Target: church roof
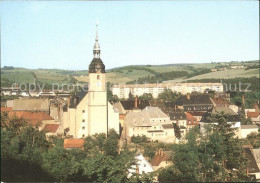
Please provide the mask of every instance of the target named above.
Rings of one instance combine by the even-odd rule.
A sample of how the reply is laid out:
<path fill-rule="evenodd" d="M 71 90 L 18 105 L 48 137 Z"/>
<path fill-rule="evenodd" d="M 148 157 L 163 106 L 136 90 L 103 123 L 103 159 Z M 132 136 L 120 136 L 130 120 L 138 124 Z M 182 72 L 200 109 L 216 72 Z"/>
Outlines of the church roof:
<path fill-rule="evenodd" d="M 90 65 L 89 66 L 89 73 L 96 73 L 98 71 L 102 72 L 100 73 L 105 73 L 105 66 L 100 58 L 93 58 L 93 59 Z"/>
<path fill-rule="evenodd" d="M 70 104 L 69 108 L 76 108 L 76 107 L 86 95 L 88 92 L 84 89 L 82 89 L 76 93 L 73 97 L 72 96 L 70 100 Z"/>

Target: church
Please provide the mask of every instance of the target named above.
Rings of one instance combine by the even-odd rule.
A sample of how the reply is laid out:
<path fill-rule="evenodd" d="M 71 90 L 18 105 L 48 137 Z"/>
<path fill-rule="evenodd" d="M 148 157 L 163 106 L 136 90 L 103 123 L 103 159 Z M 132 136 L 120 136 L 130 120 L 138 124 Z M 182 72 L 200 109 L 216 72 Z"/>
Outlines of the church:
<path fill-rule="evenodd" d="M 63 111 L 62 119 L 63 123 L 63 128 L 67 135 L 73 136 L 73 138 L 81 138 L 98 133 L 103 133 L 107 134 L 110 129 L 114 129 L 119 135 L 119 112 L 109 103 L 107 99 L 106 80 L 106 75 L 105 66 L 100 57 L 100 46 L 98 40 L 98 32 L 96 26 L 96 37 L 93 52 L 93 59 L 89 66 L 89 70 L 88 77 L 89 75 L 88 89 L 79 91 L 72 97 L 68 100 L 68 104 Z"/>

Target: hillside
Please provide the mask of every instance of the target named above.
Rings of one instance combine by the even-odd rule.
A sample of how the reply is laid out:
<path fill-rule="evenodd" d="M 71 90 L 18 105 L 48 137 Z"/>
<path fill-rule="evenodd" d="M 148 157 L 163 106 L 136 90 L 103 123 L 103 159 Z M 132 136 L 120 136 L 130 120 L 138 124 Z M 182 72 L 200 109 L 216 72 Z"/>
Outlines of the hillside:
<path fill-rule="evenodd" d="M 259 77 L 259 61 L 250 61 L 246 62 L 233 62 L 190 64 L 178 64 L 156 65 L 150 65 L 128 66 L 115 68 L 107 70 L 107 79 L 109 82 L 118 83 L 134 82 L 137 80 L 141 83 L 145 81 L 150 82 L 162 81 L 171 82 L 181 82 L 189 80 L 216 78 L 230 79 L 240 77 L 246 78 L 253 77 Z M 52 84 L 53 83 L 64 83 L 77 82 L 83 83 L 88 81 L 88 70 L 79 70 L 75 71 L 71 70 L 51 69 L 36 69 L 14 68 L 5 67 L 1 69 L 1 86 L 10 86 L 13 82 L 20 83 L 33 83 L 35 80 L 40 83 Z M 242 66 L 245 68 L 236 69 L 232 69 L 231 66 Z M 209 69 L 219 69 L 219 71 L 212 71 Z"/>

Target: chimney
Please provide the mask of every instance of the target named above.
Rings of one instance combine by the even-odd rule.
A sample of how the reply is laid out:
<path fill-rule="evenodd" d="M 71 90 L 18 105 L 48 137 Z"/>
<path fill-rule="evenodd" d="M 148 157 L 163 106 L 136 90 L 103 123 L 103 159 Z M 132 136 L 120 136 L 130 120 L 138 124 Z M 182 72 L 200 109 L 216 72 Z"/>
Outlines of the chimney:
<path fill-rule="evenodd" d="M 190 100 L 190 93 L 187 93 L 187 99 Z"/>
<path fill-rule="evenodd" d="M 242 103 L 244 106 L 245 102 L 245 96 L 243 95 L 241 97 Z"/>
<path fill-rule="evenodd" d="M 162 148 L 160 148 L 158 154 L 161 156 L 163 156 L 163 152 Z"/>
<path fill-rule="evenodd" d="M 137 95 L 135 98 L 135 102 L 134 107 L 137 108 Z"/>
<path fill-rule="evenodd" d="M 68 109 L 70 106 L 70 102 L 71 98 L 69 96 L 68 101 Z"/>

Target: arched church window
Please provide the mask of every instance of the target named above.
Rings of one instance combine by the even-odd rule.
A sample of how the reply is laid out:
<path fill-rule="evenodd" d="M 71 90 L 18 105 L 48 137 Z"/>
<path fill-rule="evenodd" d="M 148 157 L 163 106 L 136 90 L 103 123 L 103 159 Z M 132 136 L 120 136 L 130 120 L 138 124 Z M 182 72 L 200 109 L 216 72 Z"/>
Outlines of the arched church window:
<path fill-rule="evenodd" d="M 85 122 L 85 119 L 83 119 L 82 122 Z"/>
<path fill-rule="evenodd" d="M 83 125 L 82 130 L 85 130 L 85 127 Z"/>
<path fill-rule="evenodd" d="M 100 80 L 100 75 L 97 75 L 97 80 Z"/>

